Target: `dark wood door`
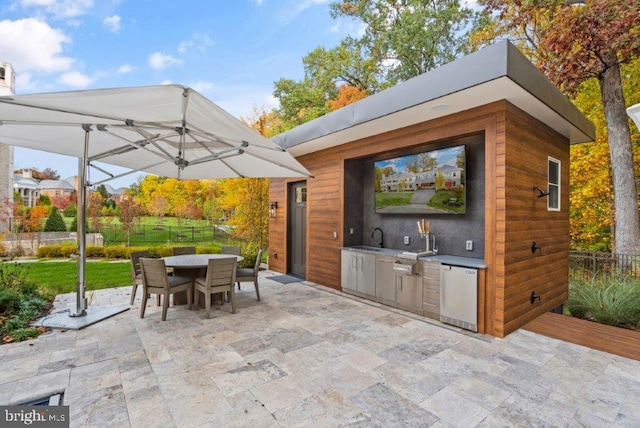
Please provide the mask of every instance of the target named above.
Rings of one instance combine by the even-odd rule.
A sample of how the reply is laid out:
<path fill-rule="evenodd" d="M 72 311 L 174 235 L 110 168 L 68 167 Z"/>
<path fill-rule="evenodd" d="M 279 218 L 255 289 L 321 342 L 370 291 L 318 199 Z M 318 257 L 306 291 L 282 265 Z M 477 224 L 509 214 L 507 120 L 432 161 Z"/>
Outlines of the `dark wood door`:
<path fill-rule="evenodd" d="M 289 190 L 288 237 L 288 259 L 289 273 L 304 278 L 306 274 L 306 219 L 307 187 L 306 182 L 297 182 L 291 184 Z"/>

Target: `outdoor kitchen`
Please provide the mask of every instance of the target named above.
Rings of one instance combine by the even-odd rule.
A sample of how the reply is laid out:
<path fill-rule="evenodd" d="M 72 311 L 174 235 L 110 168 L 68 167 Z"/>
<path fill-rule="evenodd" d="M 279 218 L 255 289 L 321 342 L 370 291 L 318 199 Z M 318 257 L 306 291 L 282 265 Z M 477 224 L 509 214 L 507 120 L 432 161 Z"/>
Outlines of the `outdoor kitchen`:
<path fill-rule="evenodd" d="M 507 40 L 491 46 L 281 134 L 273 140 L 288 151 L 314 175 L 306 180 L 270 179 L 270 189 L 270 269 L 420 315 L 470 331 L 502 337 L 539 316 L 562 305 L 568 293 L 568 218 L 569 145 L 594 139 L 593 124 Z"/>

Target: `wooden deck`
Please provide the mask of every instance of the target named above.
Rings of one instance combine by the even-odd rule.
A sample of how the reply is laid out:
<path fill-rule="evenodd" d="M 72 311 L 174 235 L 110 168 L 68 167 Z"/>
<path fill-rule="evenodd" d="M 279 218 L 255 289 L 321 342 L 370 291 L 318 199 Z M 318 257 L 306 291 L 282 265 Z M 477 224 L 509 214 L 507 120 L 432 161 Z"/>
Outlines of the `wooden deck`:
<path fill-rule="evenodd" d="M 524 329 L 550 337 L 573 343 L 636 360 L 640 361 L 640 332 L 600 324 L 554 313 L 548 312 L 523 327 Z"/>

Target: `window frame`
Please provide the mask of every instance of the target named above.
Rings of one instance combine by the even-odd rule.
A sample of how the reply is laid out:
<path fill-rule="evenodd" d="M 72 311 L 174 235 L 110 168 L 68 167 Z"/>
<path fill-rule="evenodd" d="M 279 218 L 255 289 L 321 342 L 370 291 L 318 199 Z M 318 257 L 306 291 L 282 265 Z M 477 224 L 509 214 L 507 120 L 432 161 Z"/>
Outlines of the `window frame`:
<path fill-rule="evenodd" d="M 549 155 L 547 163 L 547 192 L 549 192 L 547 199 L 547 210 L 556 212 L 561 211 L 561 197 L 560 199 L 561 191 L 561 161 L 550 156 Z M 557 171 L 557 183 L 553 183 L 551 180 L 551 164 L 555 164 Z M 552 188 L 558 189 L 556 193 L 552 192 Z M 554 203 L 558 206 L 552 206 L 552 202 L 556 202 Z"/>

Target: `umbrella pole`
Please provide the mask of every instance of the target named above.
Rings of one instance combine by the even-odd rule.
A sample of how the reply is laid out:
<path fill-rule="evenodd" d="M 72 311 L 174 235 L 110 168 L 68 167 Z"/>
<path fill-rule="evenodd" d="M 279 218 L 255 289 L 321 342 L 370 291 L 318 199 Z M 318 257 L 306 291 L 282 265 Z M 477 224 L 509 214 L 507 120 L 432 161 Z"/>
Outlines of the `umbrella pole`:
<path fill-rule="evenodd" d="M 82 125 L 85 132 L 83 157 L 79 158 L 78 169 L 78 189 L 77 230 L 78 243 L 79 251 L 77 263 L 77 299 L 76 312 L 69 315 L 75 317 L 86 316 L 87 302 L 85 296 L 85 289 L 86 277 L 85 273 L 86 253 L 86 183 L 87 179 L 86 175 L 88 167 L 88 157 L 89 135 L 91 128 L 89 125 Z"/>

